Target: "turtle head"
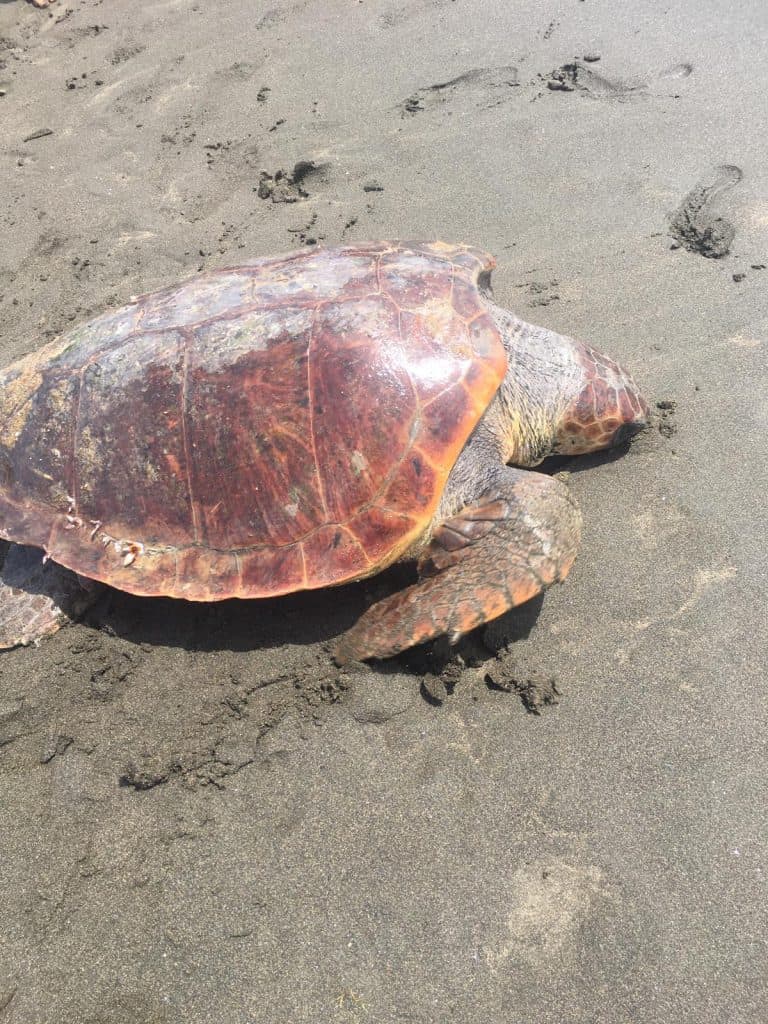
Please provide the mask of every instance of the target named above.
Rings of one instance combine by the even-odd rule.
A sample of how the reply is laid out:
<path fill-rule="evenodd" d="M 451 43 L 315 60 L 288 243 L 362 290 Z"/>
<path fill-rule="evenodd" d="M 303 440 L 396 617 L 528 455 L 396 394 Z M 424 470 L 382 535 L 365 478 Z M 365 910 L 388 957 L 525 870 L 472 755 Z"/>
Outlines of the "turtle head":
<path fill-rule="evenodd" d="M 648 424 L 649 409 L 632 378 L 610 358 L 571 338 L 525 322 L 489 301 L 489 308 L 497 324 L 508 355 L 508 371 L 500 388 L 495 429 L 507 462 L 521 466 L 535 466 L 552 454 L 569 455 L 582 454 L 623 444 Z"/>
<path fill-rule="evenodd" d="M 575 363 L 580 371 L 572 375 L 570 393 L 566 393 L 563 407 L 557 422 L 553 453 L 558 454 L 581 454 L 623 445 L 647 426 L 649 419 L 649 408 L 632 377 L 610 358 L 578 342 L 562 339 L 570 343 Z"/>

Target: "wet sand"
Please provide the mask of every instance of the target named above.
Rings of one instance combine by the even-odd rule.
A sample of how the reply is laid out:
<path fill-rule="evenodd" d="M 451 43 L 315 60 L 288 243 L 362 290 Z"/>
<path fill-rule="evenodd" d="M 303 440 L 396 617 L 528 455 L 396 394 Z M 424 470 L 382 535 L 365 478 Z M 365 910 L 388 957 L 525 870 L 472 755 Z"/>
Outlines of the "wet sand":
<path fill-rule="evenodd" d="M 110 593 L 85 619 L 38 646 L 0 656 L 0 1020 L 11 1024 L 197 1022 L 358 1022 L 599 1024 L 757 1024 L 768 1018 L 766 962 L 766 515 L 768 179 L 764 125 L 768 12 L 755 0 L 725 14 L 714 0 L 637 4 L 418 0 L 310 3 L 59 1 L 48 12 L 7 0 L 0 4 L 0 358 L 4 366 L 75 322 L 199 270 L 305 245 L 386 237 L 440 238 L 474 243 L 496 255 L 495 298 L 527 319 L 585 339 L 632 368 L 657 412 L 654 426 L 622 457 L 587 458 L 566 466 L 586 519 L 582 552 L 567 583 L 449 651 L 441 643 L 353 674 L 333 670 L 327 646 L 373 598 L 402 583 L 402 572 L 329 593 L 207 607 Z"/>

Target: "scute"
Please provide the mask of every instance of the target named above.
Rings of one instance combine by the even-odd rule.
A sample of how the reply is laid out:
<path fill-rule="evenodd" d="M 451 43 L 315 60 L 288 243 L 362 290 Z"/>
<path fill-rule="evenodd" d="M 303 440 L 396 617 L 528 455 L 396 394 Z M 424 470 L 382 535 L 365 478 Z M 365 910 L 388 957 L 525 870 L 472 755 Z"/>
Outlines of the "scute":
<path fill-rule="evenodd" d="M 208 273 L 140 299 L 82 326 L 0 373 L 0 537 L 43 547 L 60 564 L 129 592 L 202 600 L 264 596 L 337 583 L 376 572 L 406 551 L 431 521 L 455 459 L 498 388 L 507 366 L 504 347 L 478 293 L 478 277 L 492 268 L 493 259 L 475 249 L 443 243 L 384 242 L 299 252 Z"/>

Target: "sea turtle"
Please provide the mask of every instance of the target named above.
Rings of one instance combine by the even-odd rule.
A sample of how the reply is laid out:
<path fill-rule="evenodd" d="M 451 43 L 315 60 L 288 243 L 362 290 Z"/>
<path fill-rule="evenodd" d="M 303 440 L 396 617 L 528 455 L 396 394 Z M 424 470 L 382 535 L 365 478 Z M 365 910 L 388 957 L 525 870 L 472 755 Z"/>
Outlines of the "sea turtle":
<path fill-rule="evenodd" d="M 419 582 L 370 607 L 334 647 L 337 663 L 390 655 L 444 633 L 454 639 L 565 578 L 576 555 L 581 517 L 568 488 L 554 477 L 528 470 L 553 453 L 579 454 L 623 443 L 647 423 L 648 407 L 631 379 L 615 362 L 578 342 L 524 322 L 494 303 L 489 285 L 494 259 L 471 246 L 431 242 L 377 242 L 336 248 L 314 248 L 201 274 L 185 283 L 147 295 L 63 335 L 0 373 L 0 537 L 46 552 L 11 547 L 0 602 L 0 645 L 29 641 L 57 627 L 63 608 L 88 600 L 71 572 L 137 595 L 162 595 L 198 601 L 266 597 L 365 578 L 402 559 L 418 560 Z"/>

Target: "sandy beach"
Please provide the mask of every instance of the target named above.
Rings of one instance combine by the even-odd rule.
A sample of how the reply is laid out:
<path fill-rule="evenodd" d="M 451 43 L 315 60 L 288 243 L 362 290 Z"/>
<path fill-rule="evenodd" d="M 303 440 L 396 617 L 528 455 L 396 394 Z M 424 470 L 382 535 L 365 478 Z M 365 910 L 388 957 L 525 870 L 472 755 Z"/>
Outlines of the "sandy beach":
<path fill-rule="evenodd" d="M 0 654 L 0 1021 L 6 1024 L 760 1024 L 768 1019 L 768 776 L 766 472 L 768 421 L 768 168 L 765 121 L 768 74 L 768 6 L 753 0 L 725 8 L 714 0 L 514 0 L 142 0 L 60 0 L 44 11 L 20 0 L 0 0 L 0 363 L 3 367 L 79 321 L 202 270 L 300 247 L 394 237 L 468 242 L 495 255 L 495 299 L 530 321 L 585 340 L 631 369 L 654 410 L 653 425 L 621 455 L 586 456 L 562 466 L 585 515 L 582 551 L 567 582 L 450 648 L 440 642 L 351 673 L 334 669 L 329 645 L 373 600 L 402 584 L 403 568 L 345 588 L 263 601 L 196 605 L 109 592 L 78 622 L 39 645 Z"/>

